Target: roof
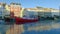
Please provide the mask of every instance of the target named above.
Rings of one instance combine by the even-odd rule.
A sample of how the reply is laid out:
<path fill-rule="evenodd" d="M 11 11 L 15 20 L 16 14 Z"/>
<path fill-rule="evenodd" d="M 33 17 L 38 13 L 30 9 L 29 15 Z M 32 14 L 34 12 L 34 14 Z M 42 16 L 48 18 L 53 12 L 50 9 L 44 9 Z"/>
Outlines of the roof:
<path fill-rule="evenodd" d="M 22 5 L 19 3 L 11 3 L 9 4 L 18 5 Z"/>

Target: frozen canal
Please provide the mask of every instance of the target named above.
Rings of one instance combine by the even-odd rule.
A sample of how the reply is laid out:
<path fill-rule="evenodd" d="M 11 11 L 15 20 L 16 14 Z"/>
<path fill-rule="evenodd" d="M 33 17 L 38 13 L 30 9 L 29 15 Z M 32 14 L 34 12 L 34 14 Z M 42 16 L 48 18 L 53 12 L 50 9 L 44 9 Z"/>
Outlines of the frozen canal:
<path fill-rule="evenodd" d="M 36 23 L 23 24 L 23 28 L 25 30 L 20 33 L 22 34 L 60 34 L 60 20 L 47 20 L 43 21 L 40 21 Z M 2 24 L 5 22 L 1 20 L 0 21 L 0 34 L 6 34 L 6 31 L 10 29 L 10 25 L 6 25 Z M 13 29 L 13 26 L 12 27 Z"/>

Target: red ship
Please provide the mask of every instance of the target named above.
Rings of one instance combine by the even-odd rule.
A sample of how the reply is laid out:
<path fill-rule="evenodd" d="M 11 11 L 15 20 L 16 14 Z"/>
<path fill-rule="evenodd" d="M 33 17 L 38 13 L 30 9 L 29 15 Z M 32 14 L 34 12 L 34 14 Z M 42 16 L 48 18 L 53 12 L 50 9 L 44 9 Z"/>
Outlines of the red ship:
<path fill-rule="evenodd" d="M 37 22 L 38 20 L 38 18 L 21 18 L 15 17 L 16 21 L 16 24 L 21 24 L 28 23 Z"/>
<path fill-rule="evenodd" d="M 31 18 L 21 17 L 23 18 L 19 17 L 16 17 L 12 15 L 10 15 L 10 18 L 6 18 L 5 21 L 7 22 L 11 22 L 12 20 L 11 19 L 15 20 L 14 23 L 17 24 L 22 24 L 29 23 L 33 23 L 38 21 L 38 18 Z"/>
<path fill-rule="evenodd" d="M 10 17 L 13 18 L 15 18 L 15 23 L 18 24 L 30 23 L 37 22 L 38 20 L 38 18 L 31 18 L 21 17 L 23 18 L 14 16 L 14 14 L 12 12 Z"/>

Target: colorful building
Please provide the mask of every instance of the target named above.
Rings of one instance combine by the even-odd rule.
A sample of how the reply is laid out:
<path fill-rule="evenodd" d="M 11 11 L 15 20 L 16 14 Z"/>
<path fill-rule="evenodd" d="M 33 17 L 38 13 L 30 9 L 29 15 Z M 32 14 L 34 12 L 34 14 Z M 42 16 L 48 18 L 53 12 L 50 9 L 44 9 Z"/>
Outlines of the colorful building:
<path fill-rule="evenodd" d="M 21 8 L 20 4 L 16 3 L 11 3 L 10 6 L 10 10 L 11 14 L 9 14 L 13 16 L 12 12 L 13 14 L 14 12 L 14 16 L 19 17 L 20 17 L 21 12 L 22 8 Z"/>
<path fill-rule="evenodd" d="M 23 8 L 22 9 L 21 4 L 17 3 L 12 3 L 9 5 L 6 4 L 6 3 L 1 3 L 0 2 L 0 7 L 1 11 L 0 9 L 0 14 L 2 14 L 2 12 L 5 16 L 10 14 L 12 17 L 14 16 L 19 17 L 23 17 L 23 14 L 27 13 L 24 11 L 34 12 L 39 14 L 37 15 L 44 16 L 48 16 L 59 15 L 59 10 L 57 9 L 47 8 L 36 6 L 38 7 L 32 8 Z M 4 8 L 3 7 L 4 4 L 5 4 L 5 6 Z M 1 9 L 2 8 L 5 10 L 4 11 Z M 25 11 L 25 9 L 26 9 L 26 10 Z M 10 13 L 10 12 L 11 12 L 12 13 Z M 56 13 L 57 13 L 57 14 L 56 15 Z M 0 15 L 0 16 L 1 16 L 2 15 Z"/>

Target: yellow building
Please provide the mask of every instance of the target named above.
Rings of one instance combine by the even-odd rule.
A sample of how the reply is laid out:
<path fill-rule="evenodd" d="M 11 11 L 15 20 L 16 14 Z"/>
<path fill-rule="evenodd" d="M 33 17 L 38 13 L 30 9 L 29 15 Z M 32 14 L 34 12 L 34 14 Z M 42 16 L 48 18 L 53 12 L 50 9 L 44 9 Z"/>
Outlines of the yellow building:
<path fill-rule="evenodd" d="M 5 7 L 7 11 L 10 11 L 10 5 L 6 5 Z"/>

